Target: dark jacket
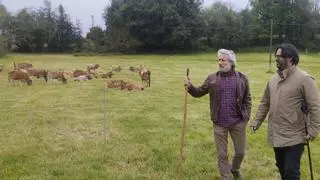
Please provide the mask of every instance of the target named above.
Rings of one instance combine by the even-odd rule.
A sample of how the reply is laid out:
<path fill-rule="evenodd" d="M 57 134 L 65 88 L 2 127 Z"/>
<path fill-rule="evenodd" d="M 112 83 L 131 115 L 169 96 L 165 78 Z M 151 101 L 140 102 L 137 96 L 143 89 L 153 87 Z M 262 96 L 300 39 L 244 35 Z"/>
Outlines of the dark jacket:
<path fill-rule="evenodd" d="M 217 122 L 217 118 L 219 117 L 218 112 L 219 112 L 220 90 L 220 83 L 221 77 L 220 72 L 215 72 L 217 73 L 210 74 L 204 82 L 200 87 L 194 87 L 193 85 L 189 86 L 188 90 L 189 94 L 193 96 L 194 97 L 201 97 L 209 93 L 210 101 L 210 105 L 211 119 L 213 123 Z M 248 79 L 246 75 L 242 73 L 238 72 L 236 72 L 237 80 L 237 87 L 236 85 L 237 92 L 237 105 L 238 109 L 241 113 L 243 120 L 248 121 L 250 117 L 251 111 L 251 97 Z"/>

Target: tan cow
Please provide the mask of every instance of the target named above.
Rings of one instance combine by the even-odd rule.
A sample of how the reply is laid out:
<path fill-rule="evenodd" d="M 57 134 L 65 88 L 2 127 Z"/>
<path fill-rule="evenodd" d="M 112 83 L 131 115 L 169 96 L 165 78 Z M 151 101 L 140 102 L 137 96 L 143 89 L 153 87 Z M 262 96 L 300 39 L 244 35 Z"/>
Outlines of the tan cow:
<path fill-rule="evenodd" d="M 14 68 L 15 70 L 24 69 L 33 68 L 33 65 L 30 63 L 24 63 L 26 62 L 16 64 L 14 61 Z"/>

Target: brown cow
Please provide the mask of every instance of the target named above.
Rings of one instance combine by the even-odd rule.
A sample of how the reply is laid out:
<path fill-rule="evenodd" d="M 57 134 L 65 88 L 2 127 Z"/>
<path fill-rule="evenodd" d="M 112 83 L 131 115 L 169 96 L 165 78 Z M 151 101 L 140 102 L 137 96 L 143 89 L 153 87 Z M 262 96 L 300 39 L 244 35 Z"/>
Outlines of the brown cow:
<path fill-rule="evenodd" d="M 18 81 L 25 82 L 29 85 L 32 85 L 32 81 L 27 73 L 25 72 L 15 70 L 8 73 L 8 81 L 12 83 L 13 82 Z"/>
<path fill-rule="evenodd" d="M 151 80 L 151 71 L 150 71 L 146 69 L 141 69 L 143 70 L 139 71 L 139 75 L 141 78 L 142 84 L 146 83 L 148 88 L 149 86 L 150 88 Z"/>
<path fill-rule="evenodd" d="M 1 73 L 4 67 L 4 65 L 2 64 L 0 64 L 0 71 Z"/>

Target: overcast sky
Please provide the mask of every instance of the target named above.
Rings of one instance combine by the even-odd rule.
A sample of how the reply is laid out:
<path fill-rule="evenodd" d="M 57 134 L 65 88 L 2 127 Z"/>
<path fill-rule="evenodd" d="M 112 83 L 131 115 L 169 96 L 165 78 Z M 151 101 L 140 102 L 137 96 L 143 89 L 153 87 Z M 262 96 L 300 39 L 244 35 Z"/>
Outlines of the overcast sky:
<path fill-rule="evenodd" d="M 75 22 L 76 19 L 80 20 L 82 25 L 82 29 L 84 33 L 88 32 L 88 31 L 91 26 L 91 15 L 93 15 L 95 24 L 104 28 L 104 23 L 102 17 L 103 10 L 105 6 L 109 3 L 109 0 L 55 0 L 51 0 L 52 8 L 56 8 L 60 4 L 62 4 L 65 10 L 70 16 L 72 21 Z M 43 0 L 0 0 L 3 4 L 7 7 L 8 11 L 16 13 L 20 9 L 27 7 L 31 7 L 36 8 L 43 6 Z M 236 9 L 240 9 L 245 8 L 248 3 L 248 0 L 220 0 L 229 3 Z M 204 0 L 204 5 L 207 6 L 218 0 Z"/>

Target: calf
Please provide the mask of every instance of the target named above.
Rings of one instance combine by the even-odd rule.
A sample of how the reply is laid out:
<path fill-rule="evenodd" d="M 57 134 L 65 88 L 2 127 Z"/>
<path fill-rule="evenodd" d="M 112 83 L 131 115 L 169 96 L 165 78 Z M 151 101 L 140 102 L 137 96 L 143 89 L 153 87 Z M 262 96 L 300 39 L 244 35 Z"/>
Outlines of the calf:
<path fill-rule="evenodd" d="M 139 71 L 139 75 L 141 78 L 142 84 L 146 83 L 148 88 L 149 86 L 150 88 L 151 78 L 151 71 L 150 71 L 146 69 L 141 69 L 143 70 Z"/>
<path fill-rule="evenodd" d="M 11 82 L 17 81 L 26 82 L 29 86 L 32 85 L 32 81 L 27 73 L 25 72 L 15 70 L 8 73 L 8 81 Z"/>

